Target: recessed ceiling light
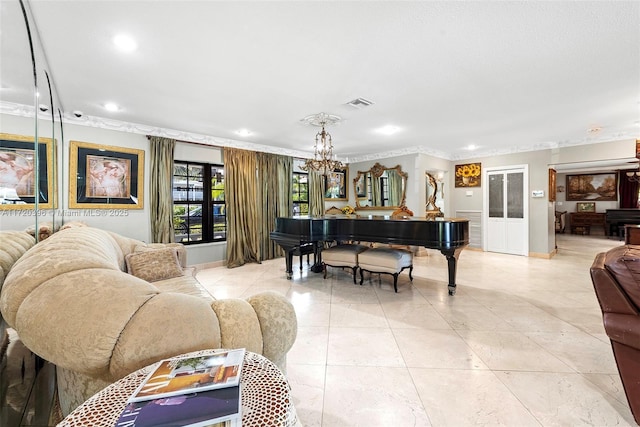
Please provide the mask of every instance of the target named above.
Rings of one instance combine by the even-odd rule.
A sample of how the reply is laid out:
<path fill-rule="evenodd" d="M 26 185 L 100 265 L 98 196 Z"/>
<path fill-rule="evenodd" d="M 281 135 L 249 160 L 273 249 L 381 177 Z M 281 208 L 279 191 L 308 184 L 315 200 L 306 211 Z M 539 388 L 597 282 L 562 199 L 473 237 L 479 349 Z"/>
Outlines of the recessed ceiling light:
<path fill-rule="evenodd" d="M 376 130 L 378 131 L 376 132 L 381 133 L 387 135 L 391 135 L 396 133 L 399 132 L 400 128 L 396 126 L 392 125 L 387 125 L 383 127 Z"/>
<path fill-rule="evenodd" d="M 131 52 L 137 50 L 137 44 L 135 40 L 131 37 L 125 34 L 118 34 L 113 38 L 113 42 L 116 47 L 120 50 L 124 52 Z"/>
<path fill-rule="evenodd" d="M 478 148 L 477 146 L 473 144 L 469 144 L 467 147 L 468 150 L 472 151 L 477 149 Z"/>
<path fill-rule="evenodd" d="M 111 103 L 105 103 L 104 107 L 107 111 L 114 112 L 118 111 L 119 109 L 119 107 L 114 103 L 109 102 Z"/>
<path fill-rule="evenodd" d="M 240 136 L 246 137 L 251 135 L 253 133 L 247 129 L 241 129 L 235 132 L 235 133 Z"/>

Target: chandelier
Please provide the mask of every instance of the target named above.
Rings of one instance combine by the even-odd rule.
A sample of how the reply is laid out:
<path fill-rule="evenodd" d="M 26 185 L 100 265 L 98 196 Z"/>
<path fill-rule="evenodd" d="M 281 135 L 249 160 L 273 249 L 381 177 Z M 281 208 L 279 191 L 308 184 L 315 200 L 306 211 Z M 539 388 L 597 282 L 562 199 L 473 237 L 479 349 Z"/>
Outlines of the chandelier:
<path fill-rule="evenodd" d="M 626 172 L 627 179 L 631 182 L 640 182 L 640 171 L 630 171 Z"/>
<path fill-rule="evenodd" d="M 314 158 L 305 160 L 304 166 L 299 167 L 305 171 L 315 171 L 324 175 L 328 175 L 336 169 L 341 169 L 345 167 L 343 163 L 337 160 L 337 156 L 333 154 L 332 136 L 325 130 L 325 124 L 336 124 L 341 117 L 320 113 L 312 116 L 305 117 L 302 121 L 312 125 L 321 126 L 321 130 L 316 135 L 315 139 Z"/>

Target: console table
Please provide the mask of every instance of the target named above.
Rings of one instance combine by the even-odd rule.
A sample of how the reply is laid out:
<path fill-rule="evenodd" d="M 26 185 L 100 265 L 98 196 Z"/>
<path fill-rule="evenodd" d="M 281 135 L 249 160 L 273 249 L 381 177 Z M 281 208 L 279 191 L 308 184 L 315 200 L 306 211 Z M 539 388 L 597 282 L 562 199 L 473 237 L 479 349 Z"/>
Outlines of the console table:
<path fill-rule="evenodd" d="M 572 234 L 590 234 L 590 227 L 595 226 L 602 227 L 606 236 L 606 217 L 605 213 L 587 212 L 574 212 L 570 214 L 570 228 Z"/>
<path fill-rule="evenodd" d="M 245 357 L 241 375 L 242 427 L 287 427 L 300 426 L 290 393 L 290 387 L 285 377 L 276 365 L 261 355 L 247 351 Z M 98 427 L 113 427 L 124 409 L 128 399 L 152 369 L 159 364 L 155 363 L 132 373 L 118 381 L 108 386 L 71 412 L 57 427 L 87 426 Z M 191 356 L 209 355 L 221 350 L 204 350 L 187 354 Z"/>

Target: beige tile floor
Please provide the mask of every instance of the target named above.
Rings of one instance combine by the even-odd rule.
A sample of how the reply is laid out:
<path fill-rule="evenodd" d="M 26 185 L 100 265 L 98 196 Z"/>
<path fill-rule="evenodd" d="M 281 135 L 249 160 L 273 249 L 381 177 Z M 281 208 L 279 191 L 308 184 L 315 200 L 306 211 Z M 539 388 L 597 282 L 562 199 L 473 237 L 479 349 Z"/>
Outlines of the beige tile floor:
<path fill-rule="evenodd" d="M 446 260 L 439 252 L 429 250 L 427 257 L 416 258 L 413 284 L 405 273 L 399 278 L 399 293 L 394 294 L 390 275 L 365 281 L 364 286 L 354 285 L 347 271 L 331 269 L 326 280 L 295 263 L 293 280 L 286 280 L 283 258 L 233 269 L 222 267 L 200 271 L 197 278 L 218 298 L 248 296 L 267 288 L 286 295 L 295 307 L 299 324 L 297 340 L 288 355 L 287 372 L 300 422 L 305 426 L 572 426 L 606 426 L 635 425 L 626 401 L 589 276 L 589 268 L 596 254 L 623 243 L 600 236 L 558 235 L 558 254 L 549 260 L 466 250 L 460 255 L 456 296 L 448 296 Z"/>

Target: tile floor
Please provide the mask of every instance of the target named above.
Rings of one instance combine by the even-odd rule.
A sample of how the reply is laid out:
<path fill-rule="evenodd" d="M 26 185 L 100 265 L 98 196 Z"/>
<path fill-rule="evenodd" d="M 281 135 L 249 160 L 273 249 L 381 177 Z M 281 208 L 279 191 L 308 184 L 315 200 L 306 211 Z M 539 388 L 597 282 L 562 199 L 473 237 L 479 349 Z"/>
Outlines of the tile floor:
<path fill-rule="evenodd" d="M 326 279 L 294 264 L 294 279 L 286 281 L 283 258 L 229 270 L 224 267 L 202 270 L 197 277 L 217 298 L 248 296 L 268 288 L 288 296 L 298 315 L 298 337 L 288 356 L 287 372 L 300 422 L 305 426 L 461 426 L 480 425 L 527 426 L 606 426 L 635 425 L 626 401 L 589 276 L 589 268 L 596 254 L 623 243 L 600 236 L 558 235 L 558 254 L 549 260 L 466 250 L 460 255 L 456 296 L 448 296 L 446 260 L 439 252 L 429 250 L 427 257 L 416 258 L 413 285 L 405 272 L 399 279 L 399 294 L 394 294 L 390 276 L 375 277 L 355 286 L 346 270 L 331 269 Z"/>

